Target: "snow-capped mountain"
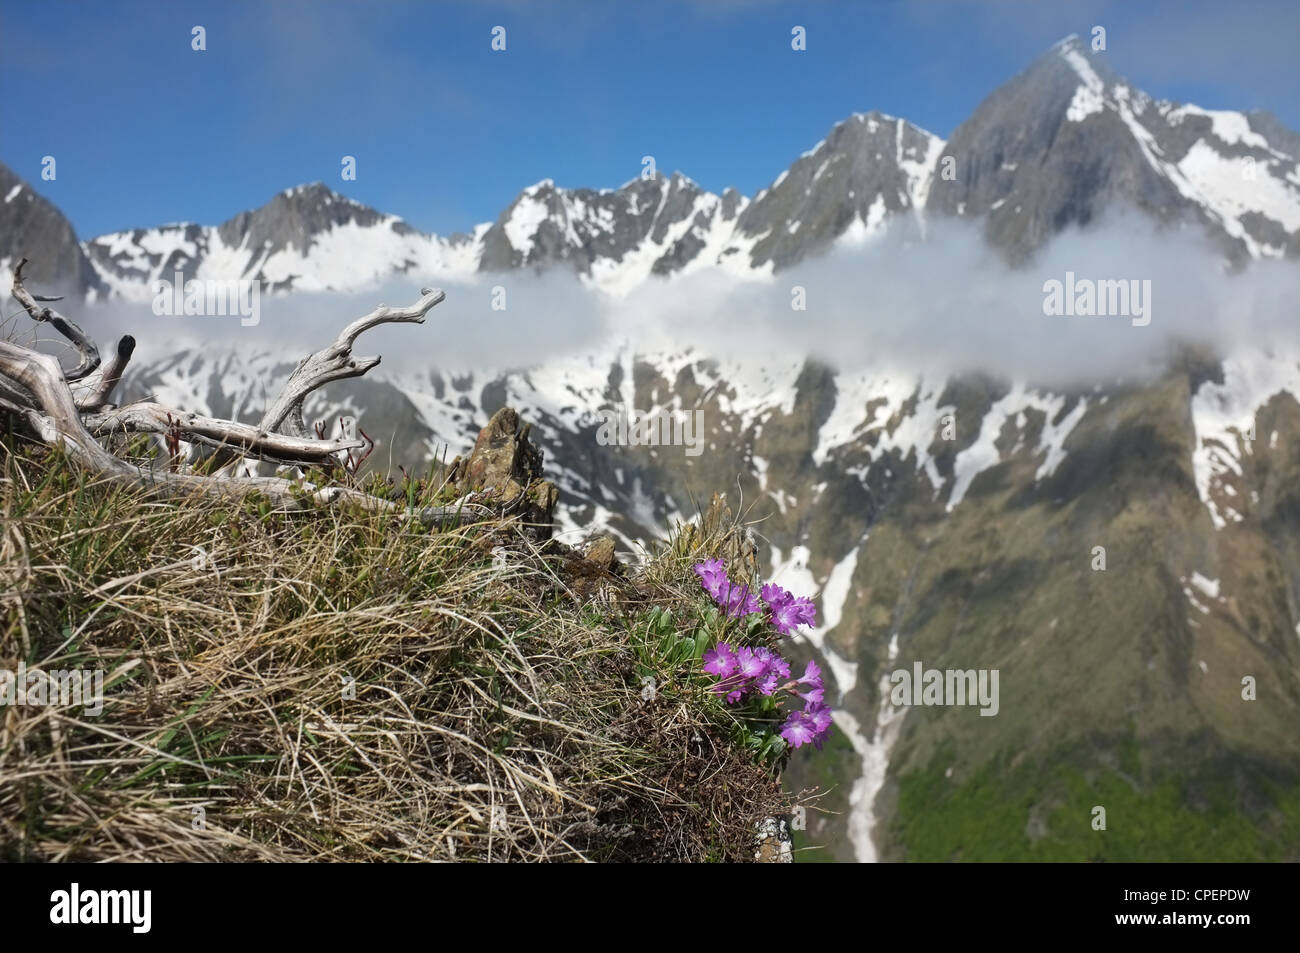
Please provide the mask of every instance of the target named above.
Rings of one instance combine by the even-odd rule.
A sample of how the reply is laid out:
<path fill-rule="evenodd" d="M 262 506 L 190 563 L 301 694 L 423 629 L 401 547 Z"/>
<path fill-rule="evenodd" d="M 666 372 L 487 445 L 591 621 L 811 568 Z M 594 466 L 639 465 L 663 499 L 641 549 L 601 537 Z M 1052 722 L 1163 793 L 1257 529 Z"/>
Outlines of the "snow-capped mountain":
<path fill-rule="evenodd" d="M 750 268 L 779 270 L 823 249 L 837 239 L 859 241 L 900 215 L 909 224 L 920 225 L 934 171 L 944 145 L 941 139 L 904 120 L 873 112 L 855 115 L 835 126 L 825 139 L 803 154 L 747 207 L 737 223 L 737 232 L 752 245 L 747 264 Z"/>
<path fill-rule="evenodd" d="M 419 274 L 436 283 L 484 272 L 569 267 L 595 288 L 620 295 L 648 282 L 713 267 L 740 278 L 765 276 L 814 255 L 836 241 L 854 242 L 887 228 L 906 228 L 923 237 L 925 220 L 952 216 L 982 220 L 989 240 L 1015 260 L 1025 258 L 1069 225 L 1087 226 L 1110 208 L 1136 208 L 1167 224 L 1200 227 L 1220 240 L 1228 257 L 1300 257 L 1300 137 L 1265 113 L 1205 109 L 1154 99 L 1117 76 L 1078 38 L 1071 36 L 989 96 L 947 142 L 909 122 L 874 112 L 855 115 L 838 124 L 751 200 L 730 189 L 714 195 L 680 173 L 637 178 L 616 189 L 563 188 L 548 179 L 524 189 L 494 221 L 450 237 L 422 233 L 399 218 L 361 205 L 319 183 L 287 189 L 262 206 L 215 226 L 176 224 L 101 235 L 76 248 L 69 225 L 7 169 L 0 182 L 10 199 L 0 209 L 0 232 L 37 236 L 28 257 L 60 263 L 46 266 L 89 292 L 145 301 L 152 281 L 162 278 L 260 279 L 268 290 L 359 290 L 396 274 Z M 25 211 L 40 200 L 40 215 Z"/>
<path fill-rule="evenodd" d="M 106 285 L 127 299 L 148 299 L 152 282 L 161 279 L 172 281 L 177 271 L 189 278 L 222 280 L 259 279 L 270 292 L 338 290 L 362 287 L 399 273 L 454 275 L 474 270 L 479 252 L 473 236 L 457 235 L 447 239 L 422 234 L 395 216 L 382 214 L 316 183 L 285 190 L 261 208 L 237 215 L 216 227 L 182 223 L 101 236 L 85 243 L 85 252 Z"/>
<path fill-rule="evenodd" d="M 1300 136 L 1283 128 L 1270 114 L 1206 109 L 1154 99 L 1121 79 L 1077 37 L 1070 37 L 1046 53 L 1027 70 L 991 94 L 953 134 L 944 151 L 955 158 L 953 178 L 937 177 L 928 202 L 934 213 L 984 218 L 989 239 L 1019 257 L 1035 250 L 1066 226 L 1086 225 L 1115 204 L 1137 208 L 1165 222 L 1202 225 L 1218 236 L 1233 255 L 1300 258 Z"/>
<path fill-rule="evenodd" d="M 674 274 L 693 262 L 717 255 L 719 243 L 729 239 L 746 201 L 731 189 L 720 196 L 707 192 L 678 172 L 669 177 L 657 174 L 632 181 L 615 190 L 561 189 L 548 179 L 524 190 L 483 234 L 479 269 L 493 271 L 568 265 L 605 290 L 624 290 L 653 276 Z"/>
<path fill-rule="evenodd" d="M 1266 114 L 1203 109 L 1154 99 L 1121 79 L 1077 37 L 1070 37 L 987 98 L 947 142 L 906 121 L 876 112 L 855 115 L 838 124 L 751 200 L 729 189 L 717 196 L 680 173 L 640 177 L 616 189 L 562 188 L 549 179 L 524 189 L 495 221 L 447 238 L 421 233 L 397 217 L 365 207 L 318 184 L 294 188 L 218 226 L 172 225 L 99 236 L 84 246 L 101 282 L 125 297 L 143 299 L 156 277 L 259 278 L 272 290 L 356 290 L 400 272 L 427 275 L 434 281 L 516 269 L 572 268 L 597 289 L 622 294 L 646 282 L 714 266 L 736 276 L 762 276 L 792 265 L 838 241 L 853 242 L 886 228 L 908 228 L 923 236 L 925 218 L 951 216 L 983 219 L 989 240 L 1017 260 L 1031 254 L 1067 226 L 1089 224 L 1111 207 L 1136 208 L 1165 223 L 1201 226 L 1220 239 L 1229 257 L 1300 257 L 1300 137 Z"/>
<path fill-rule="evenodd" d="M 1154 382 L 1058 391 L 973 374 L 933 381 L 907 369 L 829 367 L 792 353 L 752 364 L 674 348 L 609 344 L 529 367 L 419 368 L 331 384 L 304 408 L 309 422 L 351 417 L 382 443 L 376 458 L 409 464 L 464 451 L 493 412 L 509 403 L 531 424 L 561 495 L 561 539 L 608 530 L 630 551 L 722 490 L 755 524 L 771 576 L 796 592 L 818 592 L 819 624 L 801 651 L 818 656 L 834 676 L 840 742 L 816 767 L 796 759 L 795 782 L 834 776 L 841 784 L 810 833 L 844 857 L 987 856 L 987 847 L 937 841 L 947 811 L 981 810 L 998 844 L 1049 854 L 1102 793 L 1062 769 L 1084 763 L 1088 778 L 1124 777 L 1105 797 L 1130 796 L 1125 822 L 1160 837 L 1167 825 L 1148 816 L 1167 785 L 1188 793 L 1191 815 L 1217 798 L 1216 778 L 1233 777 L 1232 797 L 1262 805 L 1272 784 L 1299 785 L 1300 604 L 1300 348 L 1269 341 L 1271 353 L 1179 355 Z M 943 218 L 975 219 L 1013 262 L 1027 258 L 1070 225 L 1087 226 L 1112 208 L 1134 208 L 1172 227 L 1205 229 L 1222 243 L 1225 258 L 1300 258 L 1300 138 L 1265 114 L 1213 111 L 1155 100 L 1119 79 L 1076 38 L 1067 39 L 989 97 L 947 142 L 903 120 L 869 112 L 847 118 L 754 197 L 709 193 L 681 174 L 636 179 L 616 189 L 566 189 L 548 180 L 526 188 L 493 222 L 451 239 L 429 235 L 317 185 L 295 188 L 219 226 L 177 225 L 101 236 L 84 244 L 91 273 L 60 272 L 141 300 L 156 277 L 261 278 L 271 289 L 358 291 L 398 272 L 432 285 L 485 272 L 567 267 L 594 289 L 615 296 L 705 269 L 756 282 L 836 245 L 848 251 L 891 228 L 920 243 Z M 148 394 L 185 409 L 252 420 L 298 354 L 204 349 L 133 366 L 126 397 Z M 930 668 L 995 668 L 1004 673 L 1000 716 L 986 719 L 967 709 L 892 709 L 880 676 L 914 658 Z M 597 438 L 601 412 L 616 407 L 700 416 L 700 455 L 678 445 L 608 445 Z M 28 253 L 7 206 L 0 206 L 0 253 Z M 1260 705 L 1241 704 L 1242 674 L 1259 677 Z M 1135 766 L 1128 760 L 1134 736 L 1159 757 Z M 1264 840 L 1276 833 L 1269 807 L 1251 821 Z M 70 230 L 50 249 L 77 261 Z"/>

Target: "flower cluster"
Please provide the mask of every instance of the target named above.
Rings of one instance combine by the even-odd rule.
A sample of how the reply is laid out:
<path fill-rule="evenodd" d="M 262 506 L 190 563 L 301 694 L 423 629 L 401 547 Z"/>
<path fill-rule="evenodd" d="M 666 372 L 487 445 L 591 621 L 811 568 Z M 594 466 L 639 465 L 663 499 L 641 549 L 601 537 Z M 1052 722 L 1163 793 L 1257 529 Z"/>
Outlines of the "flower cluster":
<path fill-rule="evenodd" d="M 772 624 L 781 635 L 792 635 L 797 625 L 815 626 L 816 610 L 812 599 L 808 597 L 795 597 L 788 591 L 779 586 L 769 583 L 761 588 L 761 596 L 768 607 Z"/>
<path fill-rule="evenodd" d="M 748 585 L 733 584 L 725 572 L 725 565 L 722 559 L 713 559 L 697 564 L 694 568 L 704 588 L 721 607 L 729 618 L 739 618 L 760 611 L 761 606 Z"/>
<path fill-rule="evenodd" d="M 769 697 L 783 692 L 785 699 L 800 698 L 804 704 L 803 710 L 789 712 L 780 730 L 781 737 L 795 749 L 811 741 L 819 750 L 832 725 L 832 710 L 825 705 L 822 673 L 815 661 L 809 661 L 802 677 L 792 678 L 789 664 L 777 653 L 767 648 L 736 647 L 722 641 L 703 655 L 704 671 L 718 678 L 712 689 L 716 694 L 725 695 L 728 704 L 736 704 L 753 692 Z M 695 570 L 704 588 L 723 609 L 728 618 L 738 618 L 762 611 L 763 606 L 747 586 L 732 583 L 720 558 L 696 564 Z M 766 604 L 767 618 L 779 633 L 790 636 L 799 625 L 815 626 L 815 606 L 810 598 L 795 596 L 776 584 L 766 584 L 760 590 L 761 602 Z"/>
<path fill-rule="evenodd" d="M 729 618 L 738 618 L 761 611 L 765 602 L 769 619 L 781 635 L 792 635 L 799 625 L 815 626 L 816 609 L 811 597 L 795 597 L 788 590 L 771 583 L 762 586 L 760 592 L 762 603 L 753 594 L 749 586 L 732 582 L 726 573 L 723 559 L 711 559 L 698 564 L 693 568 L 706 591 L 723 609 Z"/>
<path fill-rule="evenodd" d="M 723 642 L 704 654 L 704 671 L 715 676 L 720 680 L 711 689 L 717 694 L 726 695 L 728 704 L 736 704 L 753 690 L 770 697 L 781 685 L 781 680 L 790 678 L 790 665 L 776 653 L 766 648 L 754 648 L 742 647 L 736 650 L 728 643 Z"/>

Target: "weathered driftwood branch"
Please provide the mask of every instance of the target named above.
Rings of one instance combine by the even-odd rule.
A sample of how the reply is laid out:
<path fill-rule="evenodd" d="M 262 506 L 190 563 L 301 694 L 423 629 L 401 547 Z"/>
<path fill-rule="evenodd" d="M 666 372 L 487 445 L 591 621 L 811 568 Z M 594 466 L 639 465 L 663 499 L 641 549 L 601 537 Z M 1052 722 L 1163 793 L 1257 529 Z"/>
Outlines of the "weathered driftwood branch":
<path fill-rule="evenodd" d="M 113 392 L 120 381 L 136 345 L 135 339 L 130 335 L 124 335 L 119 341 L 115 354 L 101 369 L 100 376 L 87 394 L 77 399 L 77 406 L 84 411 L 94 411 L 107 409 Z"/>
<path fill-rule="evenodd" d="M 349 503 L 370 511 L 389 512 L 447 526 L 493 515 L 489 508 L 473 504 L 410 510 L 388 499 L 345 486 L 322 486 L 275 477 L 210 475 L 141 467 L 116 456 L 95 439 L 125 433 L 149 433 L 217 448 L 218 454 L 235 459 L 247 455 L 286 465 L 310 466 L 328 463 L 333 455 L 366 446 L 365 440 L 314 440 L 300 420 L 304 396 L 329 381 L 361 375 L 380 362 L 379 357 L 352 358 L 351 351 L 357 337 L 369 327 L 390 322 L 422 323 L 427 312 L 445 297 L 441 291 L 422 290 L 422 298 L 410 308 L 391 309 L 384 306 L 348 325 L 331 346 L 310 355 L 298 365 L 260 427 L 175 410 L 148 399 L 116 408 L 108 402 L 133 352 L 136 340 L 128 335 L 121 338 L 115 355 L 80 401 L 74 397 L 68 383 L 83 379 L 101 365 L 97 348 L 75 324 L 40 303 L 57 299 L 32 294 L 24 288 L 21 275 L 25 257 L 14 267 L 14 296 L 34 320 L 51 323 L 76 346 L 82 358 L 77 368 L 66 372 L 55 357 L 0 339 L 0 409 L 24 420 L 42 443 L 61 447 L 76 463 L 102 476 L 164 498 L 194 495 L 233 498 L 259 493 L 279 509 L 301 510 L 320 503 Z M 302 433 L 284 434 L 275 429 L 291 416 Z"/>
<path fill-rule="evenodd" d="M 118 433 L 174 434 L 183 440 L 220 449 L 231 448 L 243 455 L 281 464 L 323 464 L 334 454 L 359 448 L 365 445 L 363 440 L 316 440 L 268 433 L 250 425 L 179 411 L 152 401 L 141 401 L 93 414 L 82 411 L 82 421 L 92 436 L 103 437 Z"/>
<path fill-rule="evenodd" d="M 338 487 L 319 491 L 308 483 L 300 489 L 289 481 L 277 478 L 214 478 L 197 475 L 155 471 L 135 466 L 115 456 L 99 445 L 84 425 L 71 394 L 63 380 L 60 364 L 51 356 L 0 341 L 0 373 L 27 389 L 35 397 L 36 407 L 9 408 L 20 411 L 41 440 L 53 446 L 60 446 L 79 464 L 100 475 L 167 496 L 175 496 L 199 493 L 218 496 L 243 495 L 255 491 L 261 492 L 278 505 L 290 509 L 302 509 L 307 500 L 322 499 L 330 501 L 348 497 L 373 509 L 393 508 L 391 503 L 354 490 Z"/>
<path fill-rule="evenodd" d="M 62 373 L 67 382 L 81 380 L 96 370 L 100 364 L 100 356 L 95 345 L 78 326 L 49 307 L 42 307 L 41 303 L 61 300 L 61 296 L 34 296 L 24 288 L 21 271 L 28 261 L 24 256 L 13 269 L 13 296 L 23 307 L 34 321 L 49 323 L 76 347 L 81 357 L 79 364 L 71 370 Z"/>
<path fill-rule="evenodd" d="M 445 299 L 445 292 L 423 287 L 420 300 L 408 308 L 390 308 L 382 304 L 369 314 L 349 324 L 330 345 L 309 355 L 298 364 L 261 420 L 260 429 L 267 431 L 281 431 L 305 438 L 312 436 L 302 417 L 302 404 L 308 394 L 329 382 L 363 375 L 381 362 L 379 356 L 357 358 L 352 355 L 352 348 L 360 334 L 372 327 L 387 323 L 423 323 L 429 310 Z"/>
<path fill-rule="evenodd" d="M 172 498 L 199 495 L 234 499 L 258 492 L 280 510 L 303 510 L 322 503 L 349 503 L 372 512 L 393 512 L 417 518 L 426 523 L 453 523 L 489 513 L 484 507 L 428 507 L 411 512 L 388 500 L 351 488 L 338 486 L 322 487 L 275 477 L 217 477 L 161 471 L 135 466 L 105 450 L 85 427 L 62 373 L 61 367 L 56 358 L 0 340 L 0 374 L 25 388 L 35 398 L 36 406 L 20 406 L 0 398 L 0 407 L 21 415 L 44 443 L 61 447 L 78 464 L 99 475 L 158 496 Z"/>

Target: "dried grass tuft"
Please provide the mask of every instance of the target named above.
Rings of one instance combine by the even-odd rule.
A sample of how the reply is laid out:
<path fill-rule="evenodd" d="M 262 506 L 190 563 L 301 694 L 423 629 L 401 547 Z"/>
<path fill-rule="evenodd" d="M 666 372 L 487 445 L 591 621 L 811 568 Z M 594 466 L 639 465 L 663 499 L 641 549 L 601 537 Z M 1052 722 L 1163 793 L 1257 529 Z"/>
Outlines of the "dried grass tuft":
<path fill-rule="evenodd" d="M 0 859 L 58 861 L 363 861 L 752 860 L 755 828 L 764 816 L 788 810 L 776 776 L 733 743 L 712 701 L 688 669 L 664 662 L 653 700 L 641 697 L 640 619 L 655 607 L 681 613 L 699 596 L 688 565 L 699 550 L 725 545 L 721 520 L 668 549 L 644 570 L 575 591 L 567 559 L 545 555 L 507 523 L 488 522 L 447 530 L 416 528 L 388 516 L 327 509 L 285 516 L 256 503 L 150 502 L 119 487 L 90 482 L 54 453 L 8 438 L 0 443 L 0 604 L 0 668 L 93 669 L 106 674 L 103 712 L 95 717 L 74 706 L 0 706 Z"/>

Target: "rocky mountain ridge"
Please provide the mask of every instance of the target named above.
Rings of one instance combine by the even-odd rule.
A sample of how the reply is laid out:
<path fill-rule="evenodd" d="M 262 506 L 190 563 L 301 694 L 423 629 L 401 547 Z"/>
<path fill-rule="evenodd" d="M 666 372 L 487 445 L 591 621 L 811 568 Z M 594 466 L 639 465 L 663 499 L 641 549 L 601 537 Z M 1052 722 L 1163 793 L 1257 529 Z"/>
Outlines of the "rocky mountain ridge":
<path fill-rule="evenodd" d="M 946 141 L 900 118 L 873 112 L 848 117 L 750 200 L 728 188 L 718 196 L 678 173 L 637 178 L 616 189 L 564 188 L 547 179 L 523 190 L 494 221 L 448 238 L 422 233 L 394 215 L 377 212 L 318 183 L 287 189 L 260 208 L 238 214 L 220 225 L 176 224 L 118 232 L 86 240 L 80 248 L 52 205 L 20 221 L 12 198 L 0 210 L 0 232 L 49 234 L 51 271 L 91 293 L 144 301 L 158 278 L 260 279 L 270 290 L 357 290 L 396 274 L 417 273 L 451 281 L 486 272 L 570 266 L 595 288 L 619 295 L 650 281 L 714 267 L 731 276 L 763 277 L 841 242 L 858 243 L 891 227 L 923 235 L 925 218 L 974 218 L 983 222 L 987 238 L 1013 260 L 1024 259 L 1067 226 L 1087 226 L 1113 207 L 1134 207 L 1171 227 L 1197 227 L 1214 236 L 1230 259 L 1300 256 L 1300 137 L 1267 113 L 1212 110 L 1153 98 L 1120 78 L 1080 38 L 1070 36 L 994 92 Z M 32 196 L 31 190 L 6 169 L 5 194 Z"/>

